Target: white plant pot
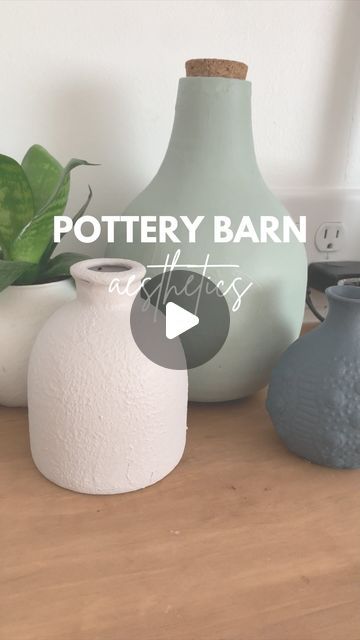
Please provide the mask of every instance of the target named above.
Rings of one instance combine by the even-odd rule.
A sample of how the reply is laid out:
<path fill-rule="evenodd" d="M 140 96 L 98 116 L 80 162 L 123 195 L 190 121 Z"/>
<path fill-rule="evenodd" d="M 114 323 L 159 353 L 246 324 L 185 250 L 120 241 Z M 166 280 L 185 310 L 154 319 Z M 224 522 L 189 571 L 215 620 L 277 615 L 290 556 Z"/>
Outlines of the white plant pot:
<path fill-rule="evenodd" d="M 164 477 L 177 465 L 183 454 L 186 436 L 187 396 L 187 371 L 166 369 L 150 361 L 138 348 L 132 336 L 130 322 L 130 312 L 135 297 L 132 292 L 139 286 L 146 270 L 140 264 L 117 259 L 96 259 L 84 261 L 73 266 L 71 271 L 76 281 L 78 299 L 58 310 L 43 327 L 33 348 L 29 368 L 29 415 L 31 451 L 36 467 L 50 480 L 63 487 L 80 492 L 94 494 L 108 494 L 132 491 L 151 485 Z M 133 278 L 132 284 L 125 293 L 109 292 L 109 284 L 115 276 L 124 287 Z"/>
<path fill-rule="evenodd" d="M 37 285 L 11 286 L 0 293 L 0 404 L 13 407 L 27 406 L 27 374 L 30 352 L 36 337 L 43 324 L 61 305 L 75 298 L 75 289 L 71 279 Z"/>

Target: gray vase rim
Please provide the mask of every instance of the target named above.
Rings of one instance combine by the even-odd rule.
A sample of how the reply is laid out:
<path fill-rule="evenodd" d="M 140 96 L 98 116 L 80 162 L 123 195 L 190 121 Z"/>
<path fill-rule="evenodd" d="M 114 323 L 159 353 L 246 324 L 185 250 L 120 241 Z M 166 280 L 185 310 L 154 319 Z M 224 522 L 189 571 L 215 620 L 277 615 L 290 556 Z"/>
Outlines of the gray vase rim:
<path fill-rule="evenodd" d="M 328 298 L 337 302 L 348 303 L 360 304 L 360 287 L 351 285 L 336 285 L 327 288 L 325 292 Z"/>

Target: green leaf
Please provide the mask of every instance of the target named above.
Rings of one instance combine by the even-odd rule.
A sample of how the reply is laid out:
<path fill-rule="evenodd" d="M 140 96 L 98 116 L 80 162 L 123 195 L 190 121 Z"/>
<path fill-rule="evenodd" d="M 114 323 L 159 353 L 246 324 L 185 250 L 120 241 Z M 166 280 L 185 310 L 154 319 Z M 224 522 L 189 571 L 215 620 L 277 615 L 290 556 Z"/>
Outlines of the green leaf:
<path fill-rule="evenodd" d="M 7 287 L 17 281 L 19 277 L 23 275 L 27 271 L 33 269 L 34 265 L 24 262 L 17 262 L 2 260 L 0 260 L 0 291 L 2 291 Z"/>
<path fill-rule="evenodd" d="M 29 264 L 29 268 L 15 281 L 14 285 L 27 285 L 40 284 L 44 282 L 41 278 L 40 270 L 38 264 L 26 263 Z"/>
<path fill-rule="evenodd" d="M 41 258 L 41 264 L 46 264 L 56 247 L 58 243 L 56 243 L 51 239 L 44 253 Z M 92 198 L 92 190 L 89 184 L 89 194 L 87 199 L 80 209 L 73 218 L 73 226 L 77 220 L 84 214 Z M 61 237 L 66 235 L 64 232 Z"/>
<path fill-rule="evenodd" d="M 43 272 L 42 277 L 49 279 L 56 278 L 70 275 L 70 267 L 77 262 L 84 260 L 89 259 L 89 256 L 77 253 L 64 253 L 58 255 L 50 260 L 45 271 Z"/>
<path fill-rule="evenodd" d="M 59 162 L 45 149 L 39 145 L 33 145 L 27 152 L 22 162 L 22 167 L 28 179 L 33 194 L 34 206 L 36 212 L 40 211 L 49 201 L 57 188 L 63 172 L 63 168 Z M 62 192 L 57 199 L 58 215 L 61 215 L 65 209 L 68 198 L 70 185 L 69 176 L 63 186 Z"/>
<path fill-rule="evenodd" d="M 11 259 L 22 260 L 35 263 L 39 262 L 50 242 L 53 235 L 53 219 L 55 215 L 59 215 L 59 202 L 58 200 L 63 192 L 64 185 L 71 170 L 78 166 L 91 164 L 84 160 L 72 159 L 66 166 L 61 175 L 61 177 L 53 194 L 44 206 L 37 212 L 35 216 L 21 231 L 11 247 L 10 254 Z"/>
<path fill-rule="evenodd" d="M 51 214 L 53 208 L 57 208 L 57 201 L 61 196 L 64 185 L 68 179 L 71 171 L 76 167 L 85 165 L 88 166 L 99 166 L 95 164 L 87 162 L 86 160 L 76 159 L 71 159 L 67 164 L 63 170 L 59 178 L 58 184 L 53 193 L 50 197 L 48 201 L 44 204 L 40 210 L 35 213 L 36 217 Z M 56 212 L 52 212 L 52 217 L 55 215 L 62 215 Z"/>
<path fill-rule="evenodd" d="M 26 176 L 21 166 L 13 159 L 4 155 L 0 155 L 0 243 L 5 256 L 8 257 L 12 243 L 19 234 L 25 225 L 29 223 L 34 215 L 34 209 L 33 198 L 30 186 Z"/>

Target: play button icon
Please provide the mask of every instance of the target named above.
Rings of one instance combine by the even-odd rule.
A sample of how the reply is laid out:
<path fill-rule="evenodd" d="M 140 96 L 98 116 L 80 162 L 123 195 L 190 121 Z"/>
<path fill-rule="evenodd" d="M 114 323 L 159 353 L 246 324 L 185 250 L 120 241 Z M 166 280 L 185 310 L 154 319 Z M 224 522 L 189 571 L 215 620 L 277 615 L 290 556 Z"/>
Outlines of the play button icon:
<path fill-rule="evenodd" d="M 191 329 L 199 323 L 199 317 L 176 304 L 177 303 L 169 302 L 166 305 L 166 337 L 169 339 L 173 339 Z"/>
<path fill-rule="evenodd" d="M 132 305 L 130 321 L 132 334 L 136 344 L 145 356 L 160 366 L 172 369 L 190 369 L 200 366 L 213 358 L 223 345 L 227 337 L 230 323 L 230 314 L 226 299 L 215 283 L 209 278 L 188 269 L 174 269 L 149 278 L 148 274 Z"/>

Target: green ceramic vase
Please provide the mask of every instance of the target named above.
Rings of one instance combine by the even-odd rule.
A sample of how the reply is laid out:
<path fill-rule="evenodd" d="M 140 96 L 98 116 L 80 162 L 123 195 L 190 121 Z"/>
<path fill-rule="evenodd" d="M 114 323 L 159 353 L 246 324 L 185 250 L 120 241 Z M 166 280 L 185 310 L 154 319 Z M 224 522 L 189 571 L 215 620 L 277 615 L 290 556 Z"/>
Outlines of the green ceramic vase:
<path fill-rule="evenodd" d="M 174 124 L 167 152 L 156 176 L 128 207 L 124 213 L 128 215 L 180 216 L 186 215 L 193 219 L 199 215 L 206 216 L 198 229 L 196 243 L 188 243 L 186 229 L 179 226 L 177 232 L 182 244 L 164 243 L 142 244 L 137 232 L 134 236 L 134 242 L 127 244 L 122 237 L 115 237 L 115 243 L 108 245 L 107 256 L 135 259 L 146 265 L 163 264 L 180 249 L 179 264 L 203 265 L 208 257 L 211 264 L 227 266 L 209 268 L 206 274 L 216 283 L 222 281 L 231 314 L 230 330 L 224 346 L 208 363 L 189 371 L 190 399 L 197 401 L 225 401 L 245 397 L 266 385 L 272 368 L 282 352 L 298 337 L 303 318 L 306 281 L 306 256 L 304 247 L 292 235 L 290 243 L 254 243 L 249 237 L 238 243 L 214 243 L 214 216 L 229 216 L 235 232 L 242 216 L 250 216 L 256 232 L 260 235 L 260 216 L 276 216 L 281 222 L 288 213 L 266 186 L 258 169 L 254 150 L 251 117 L 251 83 L 242 79 L 223 77 L 184 77 L 179 82 Z M 240 308 L 233 310 L 238 299 L 235 289 L 242 294 Z M 147 274 L 155 275 L 156 271 L 150 268 Z"/>

